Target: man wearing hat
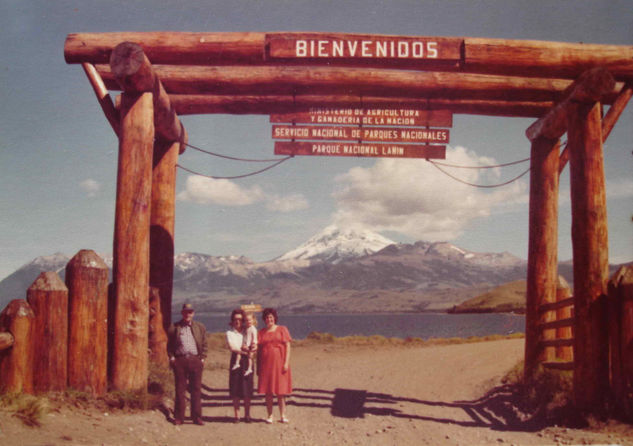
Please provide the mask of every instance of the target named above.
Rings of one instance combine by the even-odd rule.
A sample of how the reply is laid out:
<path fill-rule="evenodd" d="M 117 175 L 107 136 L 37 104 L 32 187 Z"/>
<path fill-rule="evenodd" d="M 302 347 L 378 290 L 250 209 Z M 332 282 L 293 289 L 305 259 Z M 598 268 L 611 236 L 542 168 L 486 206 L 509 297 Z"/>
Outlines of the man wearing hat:
<path fill-rule="evenodd" d="M 168 331 L 168 341 L 167 348 L 171 367 L 173 368 L 175 379 L 175 397 L 174 424 L 179 425 L 183 424 L 185 409 L 185 390 L 189 388 L 191 399 L 191 417 L 194 424 L 203 425 L 201 399 L 202 373 L 207 352 L 206 331 L 205 327 L 201 322 L 193 321 L 194 313 L 193 304 L 185 303 L 182 308 L 182 319 L 178 322 L 171 325 Z"/>

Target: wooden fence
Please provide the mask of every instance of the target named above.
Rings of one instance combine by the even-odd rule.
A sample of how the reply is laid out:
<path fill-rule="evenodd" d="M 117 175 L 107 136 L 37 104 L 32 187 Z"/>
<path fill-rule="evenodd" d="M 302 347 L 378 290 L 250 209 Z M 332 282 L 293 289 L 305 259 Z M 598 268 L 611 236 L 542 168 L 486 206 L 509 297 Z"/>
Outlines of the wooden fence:
<path fill-rule="evenodd" d="M 96 395 L 103 395 L 107 389 L 107 374 L 108 268 L 94 251 L 82 250 L 66 265 L 66 283 L 62 282 L 57 272 L 42 272 L 26 292 L 26 299 L 16 299 L 10 302 L 0 315 L 0 393 L 30 393 L 63 390 L 69 387 Z"/>
<path fill-rule="evenodd" d="M 608 345 L 602 346 L 608 353 L 608 362 L 610 394 L 619 413 L 629 420 L 633 420 L 633 265 L 621 267 L 610 279 L 608 285 L 608 294 L 602 302 L 603 307 L 600 312 L 606 319 L 603 325 L 608 328 Z M 569 287 L 563 278 L 559 278 L 556 302 L 539 305 L 540 322 L 538 326 L 539 337 L 540 359 L 542 366 L 549 369 L 573 371 L 577 365 L 574 361 L 574 343 L 584 341 L 575 339 L 574 297 L 570 293 Z"/>

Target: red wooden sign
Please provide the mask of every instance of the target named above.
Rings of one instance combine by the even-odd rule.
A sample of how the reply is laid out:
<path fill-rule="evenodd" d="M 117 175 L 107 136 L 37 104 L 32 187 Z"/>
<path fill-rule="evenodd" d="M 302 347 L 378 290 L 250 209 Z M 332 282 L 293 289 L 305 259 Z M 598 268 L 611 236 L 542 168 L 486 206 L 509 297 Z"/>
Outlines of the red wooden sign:
<path fill-rule="evenodd" d="M 452 127 L 452 112 L 445 110 L 428 110 L 397 108 L 380 109 L 368 108 L 315 108 L 306 113 L 278 114 L 270 115 L 270 122 L 277 123 L 327 124 L 352 125 L 382 125 L 405 126 L 436 127 Z"/>
<path fill-rule="evenodd" d="M 319 142 L 296 142 L 276 141 L 275 146 L 274 153 L 278 155 L 301 155 L 324 156 L 345 156 L 368 157 L 414 158 L 426 158 L 445 159 L 445 146 L 433 145 L 377 144 L 363 144 L 353 143 L 331 142 L 317 143 Z"/>
<path fill-rule="evenodd" d="M 434 143 L 444 144 L 449 142 L 449 130 L 443 129 L 404 128 L 386 127 L 344 127 L 338 126 L 272 125 L 272 139 L 281 139 L 320 140 L 329 140 L 385 142 Z"/>
<path fill-rule="evenodd" d="M 360 59 L 401 60 L 457 62 L 461 60 L 461 47 L 464 39 L 452 38 L 367 35 L 345 34 L 304 33 L 273 33 L 266 35 L 266 42 L 267 56 L 271 58 L 294 59 Z"/>

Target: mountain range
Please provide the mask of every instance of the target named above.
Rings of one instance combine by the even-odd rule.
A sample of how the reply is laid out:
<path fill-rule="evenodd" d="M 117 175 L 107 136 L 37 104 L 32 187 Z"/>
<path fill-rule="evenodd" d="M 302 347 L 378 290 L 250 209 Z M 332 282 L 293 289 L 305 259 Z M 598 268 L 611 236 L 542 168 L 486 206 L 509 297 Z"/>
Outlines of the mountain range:
<path fill-rule="evenodd" d="M 396 243 L 372 231 L 340 228 L 329 226 L 300 246 L 272 260 L 265 262 L 255 262 L 245 256 L 215 256 L 198 253 L 182 253 L 175 256 L 174 279 L 174 308 L 185 300 L 194 302 L 200 312 L 224 312 L 240 304 L 252 302 L 266 306 L 273 306 L 285 312 L 370 312 L 443 311 L 502 284 L 526 278 L 526 261 L 507 253 L 481 253 L 469 251 L 449 243 L 419 241 L 412 244 Z M 0 281 L 0 310 L 12 299 L 25 297 L 27 289 L 41 271 L 57 271 L 63 279 L 65 266 L 69 259 L 66 255 L 58 253 L 50 256 L 39 257 Z M 571 268 L 561 264 L 561 274 L 569 276 Z M 111 266 L 112 257 L 102 256 L 107 265 Z"/>

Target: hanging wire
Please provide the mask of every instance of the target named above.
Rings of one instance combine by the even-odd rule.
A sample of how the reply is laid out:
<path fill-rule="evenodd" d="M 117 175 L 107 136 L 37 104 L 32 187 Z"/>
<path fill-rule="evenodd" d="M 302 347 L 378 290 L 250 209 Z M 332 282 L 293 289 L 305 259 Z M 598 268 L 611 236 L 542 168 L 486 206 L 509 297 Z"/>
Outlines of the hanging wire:
<path fill-rule="evenodd" d="M 246 174 L 234 176 L 213 176 L 202 174 L 198 172 L 192 170 L 178 164 L 176 166 L 181 169 L 190 173 L 207 178 L 214 179 L 238 179 L 256 175 L 271 169 L 293 157 L 292 156 L 288 156 L 281 159 L 277 159 L 275 163 L 262 169 Z"/>
<path fill-rule="evenodd" d="M 426 160 L 443 173 L 456 181 L 473 187 L 484 188 L 494 188 L 504 186 L 513 182 L 519 179 L 529 172 L 531 168 L 529 168 L 522 173 L 516 177 L 503 183 L 492 185 L 481 185 L 467 182 L 456 177 L 452 175 L 444 170 L 435 162 L 428 159 Z"/>
<path fill-rule="evenodd" d="M 464 166 L 438 162 L 432 162 L 440 166 L 456 168 L 471 169 L 485 169 L 503 167 L 509 166 L 522 163 L 530 160 L 530 158 L 526 158 L 524 159 L 512 162 L 494 165 L 480 166 Z"/>
<path fill-rule="evenodd" d="M 253 159 L 234 157 L 226 155 L 219 154 L 214 152 L 208 151 L 188 143 L 185 143 L 186 146 L 198 151 L 214 156 L 226 159 L 238 161 L 251 162 L 276 162 L 280 160 L 278 158 L 274 159 Z"/>

